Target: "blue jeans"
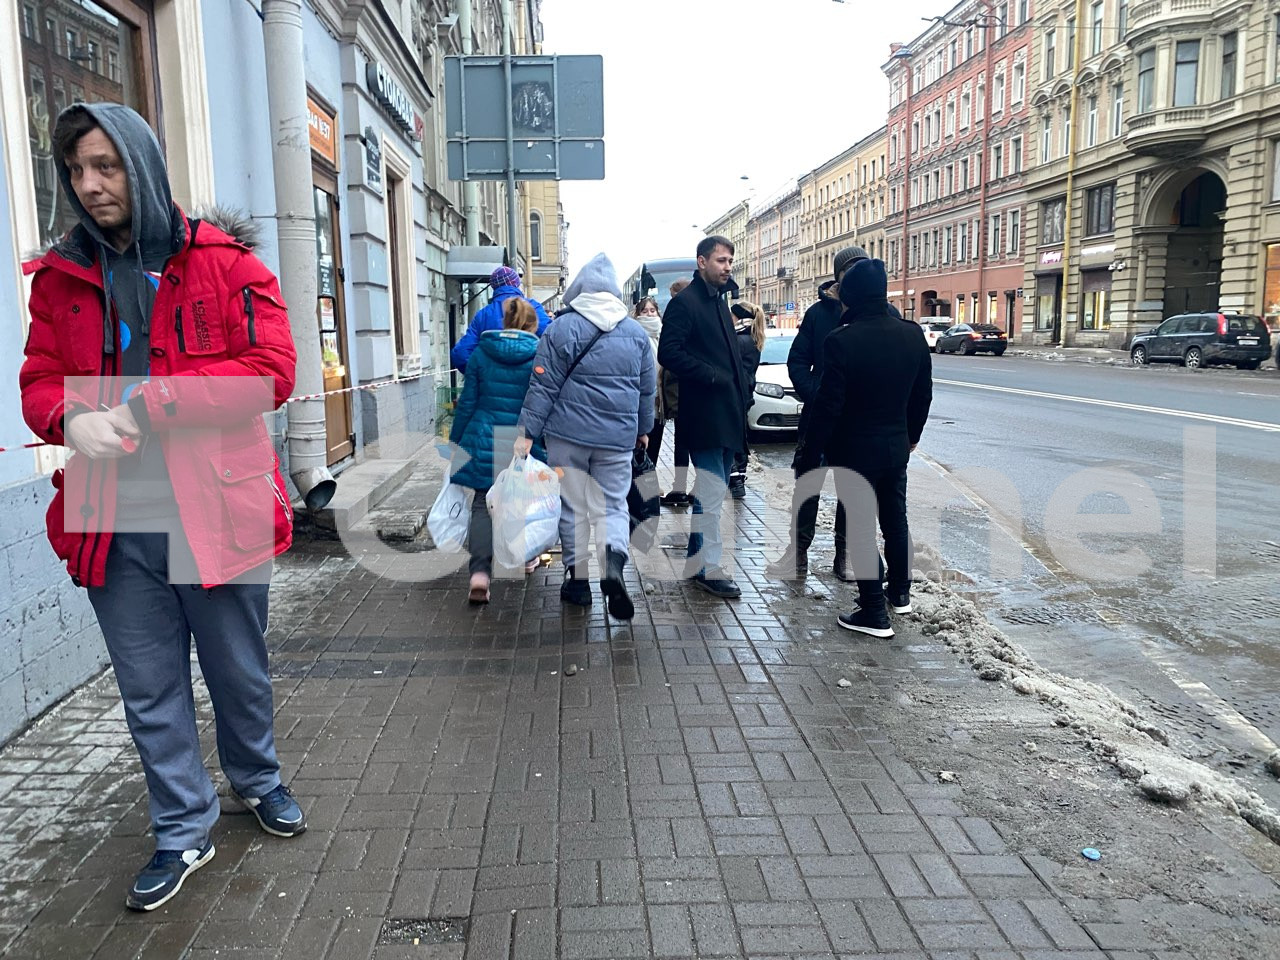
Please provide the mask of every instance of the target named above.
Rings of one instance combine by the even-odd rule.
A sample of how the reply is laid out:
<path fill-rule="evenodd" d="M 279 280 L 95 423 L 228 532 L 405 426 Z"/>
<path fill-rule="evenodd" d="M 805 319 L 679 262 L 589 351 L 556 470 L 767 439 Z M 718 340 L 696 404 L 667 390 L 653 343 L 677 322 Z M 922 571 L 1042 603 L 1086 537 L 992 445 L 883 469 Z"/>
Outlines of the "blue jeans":
<path fill-rule="evenodd" d="M 114 533 L 107 558 L 105 586 L 87 590 L 106 642 L 124 704 L 126 719 L 141 760 L 149 792 L 152 825 L 158 849 L 193 849 L 204 843 L 219 815 L 219 801 L 203 762 L 191 678 L 190 647 L 193 634 L 201 669 L 213 703 L 220 765 L 239 796 L 260 797 L 281 784 L 274 742 L 272 692 L 264 634 L 267 624 L 268 584 L 234 582 L 207 590 L 198 584 L 169 583 L 169 573 L 192 561 L 184 535 L 177 533 Z"/>
<path fill-rule="evenodd" d="M 699 564 L 702 572 L 721 567 L 723 555 L 723 543 L 720 527 L 721 512 L 734 459 L 734 451 L 727 448 L 691 449 L 689 453 L 690 461 L 695 470 L 695 479 L 693 488 L 692 519 L 687 554 L 690 559 L 689 570 Z"/>

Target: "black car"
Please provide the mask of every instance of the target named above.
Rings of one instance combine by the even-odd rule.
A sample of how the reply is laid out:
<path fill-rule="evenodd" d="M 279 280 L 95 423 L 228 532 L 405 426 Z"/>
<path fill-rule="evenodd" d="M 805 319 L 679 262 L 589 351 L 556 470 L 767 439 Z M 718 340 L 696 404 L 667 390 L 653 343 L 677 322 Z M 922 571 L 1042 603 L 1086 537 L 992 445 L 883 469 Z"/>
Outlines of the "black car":
<path fill-rule="evenodd" d="M 1136 334 L 1131 342 L 1131 357 L 1134 363 L 1140 365 L 1152 362 L 1176 362 L 1193 369 L 1216 364 L 1233 364 L 1240 369 L 1254 370 L 1271 355 L 1271 337 L 1266 325 L 1259 317 L 1215 312 L 1184 314 L 1171 317 L 1152 330 Z"/>
<path fill-rule="evenodd" d="M 1003 355 L 1007 348 L 1007 340 L 1005 332 L 996 326 L 988 324 L 966 324 L 962 323 L 951 327 L 938 336 L 935 347 L 937 353 L 959 352 L 968 356 L 978 352 L 990 352 L 997 356 Z"/>

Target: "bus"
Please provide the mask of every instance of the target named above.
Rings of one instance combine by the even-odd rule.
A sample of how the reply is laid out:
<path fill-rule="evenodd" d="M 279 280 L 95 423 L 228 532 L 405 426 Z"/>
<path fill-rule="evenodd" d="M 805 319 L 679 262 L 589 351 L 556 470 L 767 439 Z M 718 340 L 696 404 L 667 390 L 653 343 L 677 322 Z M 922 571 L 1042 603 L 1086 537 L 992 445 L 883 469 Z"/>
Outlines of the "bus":
<path fill-rule="evenodd" d="M 628 278 L 623 290 L 624 298 L 633 305 L 645 296 L 652 296 L 657 301 L 660 313 L 664 313 L 667 305 L 671 298 L 670 285 L 678 279 L 691 279 L 697 268 L 697 262 L 694 257 L 654 259 L 645 262 Z"/>

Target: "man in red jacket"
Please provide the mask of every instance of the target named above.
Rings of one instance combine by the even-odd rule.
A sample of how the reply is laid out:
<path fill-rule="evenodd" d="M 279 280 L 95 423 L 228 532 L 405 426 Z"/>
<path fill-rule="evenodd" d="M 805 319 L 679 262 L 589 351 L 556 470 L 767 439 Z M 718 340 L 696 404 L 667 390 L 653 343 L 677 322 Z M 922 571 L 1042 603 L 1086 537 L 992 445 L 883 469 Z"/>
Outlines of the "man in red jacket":
<path fill-rule="evenodd" d="M 31 326 L 20 379 L 25 420 L 40 438 L 76 451 L 53 481 L 58 490 L 47 515 L 49 540 L 75 582 L 86 588 L 101 627 L 148 784 L 156 852 L 134 881 L 125 902 L 131 909 L 153 910 L 177 893 L 187 875 L 214 857 L 211 832 L 219 813 L 219 800 L 202 760 L 190 671 L 191 637 L 215 708 L 219 760 L 235 796 L 250 809 L 266 832 L 291 837 L 306 829 L 303 812 L 281 780 L 274 742 L 272 696 L 265 639 L 271 560 L 291 544 L 289 500 L 261 414 L 282 404 L 293 388 L 295 352 L 277 281 L 244 243 L 208 222 L 189 219 L 173 202 L 160 145 L 142 117 L 120 104 L 77 104 L 59 114 L 53 135 L 63 195 L 81 223 L 32 264 Z"/>

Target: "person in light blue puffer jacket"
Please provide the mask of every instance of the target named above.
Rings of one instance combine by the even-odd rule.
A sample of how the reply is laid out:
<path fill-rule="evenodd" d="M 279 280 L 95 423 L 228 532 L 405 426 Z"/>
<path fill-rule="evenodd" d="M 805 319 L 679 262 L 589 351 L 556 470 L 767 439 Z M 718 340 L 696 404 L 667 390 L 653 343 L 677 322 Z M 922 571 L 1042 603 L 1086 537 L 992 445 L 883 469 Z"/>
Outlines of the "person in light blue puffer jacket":
<path fill-rule="evenodd" d="M 492 572 L 492 527 L 485 496 L 503 465 L 495 463 L 495 436 L 498 450 L 511 443 L 528 386 L 538 344 L 538 316 L 526 300 L 514 298 L 505 304 L 502 330 L 489 330 L 480 335 L 478 348 L 473 352 L 450 432 L 450 441 L 467 453 L 469 459 L 451 475 L 451 482 L 474 490 L 468 540 L 470 555 L 470 602 L 487 603 Z M 540 444 L 533 446 L 534 455 L 545 461 L 546 455 Z"/>
<path fill-rule="evenodd" d="M 566 311 L 559 313 L 539 344 L 530 385 L 519 421 L 522 437 L 544 437 L 551 467 L 563 468 L 560 535 L 568 576 L 561 589 L 561 600 L 580 606 L 591 605 L 587 557 L 590 523 L 595 525 L 597 544 L 603 554 L 601 588 L 612 616 L 627 621 L 635 612 L 623 584 L 623 568 L 629 556 L 629 516 L 626 499 L 632 483 L 631 462 L 636 446 L 645 446 L 654 423 L 656 368 L 653 349 L 644 328 L 628 314 L 611 261 L 602 253 L 587 263 L 565 292 Z M 588 489 L 595 484 L 603 494 L 603 517 L 597 496 L 588 496 Z M 527 448 L 528 439 L 517 440 L 517 452 Z"/>

